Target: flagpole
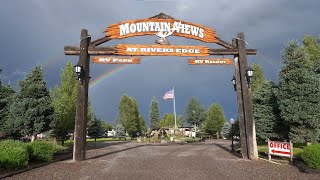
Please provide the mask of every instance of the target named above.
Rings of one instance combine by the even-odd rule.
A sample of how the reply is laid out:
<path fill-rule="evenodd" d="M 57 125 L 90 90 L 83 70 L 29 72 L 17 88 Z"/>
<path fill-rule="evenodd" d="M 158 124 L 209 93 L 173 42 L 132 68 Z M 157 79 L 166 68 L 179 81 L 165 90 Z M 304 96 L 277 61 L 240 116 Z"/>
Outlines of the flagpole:
<path fill-rule="evenodd" d="M 174 113 L 175 127 L 176 128 L 177 128 L 176 119 L 176 114 L 175 101 L 175 97 L 174 86 L 173 89 L 173 97 L 174 95 L 173 99 Z"/>

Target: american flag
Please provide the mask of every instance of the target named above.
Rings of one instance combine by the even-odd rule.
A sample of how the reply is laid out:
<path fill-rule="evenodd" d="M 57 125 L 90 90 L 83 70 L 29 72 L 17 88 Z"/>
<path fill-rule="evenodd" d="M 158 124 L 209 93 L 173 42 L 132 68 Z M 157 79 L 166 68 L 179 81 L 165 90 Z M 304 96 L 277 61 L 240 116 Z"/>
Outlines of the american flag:
<path fill-rule="evenodd" d="M 173 89 L 165 93 L 164 97 L 163 95 L 163 100 L 172 99 L 174 98 L 174 90 Z"/>

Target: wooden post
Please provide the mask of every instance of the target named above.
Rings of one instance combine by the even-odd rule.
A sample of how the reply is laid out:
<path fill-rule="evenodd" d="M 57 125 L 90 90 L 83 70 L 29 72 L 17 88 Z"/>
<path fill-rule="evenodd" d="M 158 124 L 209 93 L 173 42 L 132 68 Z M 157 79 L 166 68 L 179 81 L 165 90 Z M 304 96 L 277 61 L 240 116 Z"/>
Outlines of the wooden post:
<path fill-rule="evenodd" d="M 245 33 L 241 32 L 237 34 L 236 42 L 239 53 L 239 57 L 238 62 L 239 66 L 240 84 L 242 92 L 242 98 L 243 102 L 242 105 L 244 116 L 243 118 L 245 126 L 246 137 L 247 147 L 248 158 L 252 160 L 258 160 L 257 145 L 255 134 L 255 128 L 253 116 L 252 99 L 247 83 L 247 79 L 246 72 L 248 68 L 247 59 L 246 49 L 245 44 L 244 34 Z"/>
<path fill-rule="evenodd" d="M 291 140 L 289 141 L 290 145 L 290 160 L 292 163 L 293 159 L 293 150 L 294 148 Z"/>
<path fill-rule="evenodd" d="M 75 126 L 74 138 L 73 157 L 73 161 L 76 162 L 85 160 L 86 150 L 86 145 L 87 123 L 88 101 L 88 95 L 89 73 L 89 62 L 90 56 L 88 53 L 88 48 L 91 38 L 92 37 L 88 36 L 88 31 L 84 29 L 81 30 L 80 43 L 80 52 L 78 65 L 82 66 L 83 70 L 82 82 L 79 81 L 78 86 L 78 92 L 76 109 Z"/>
<path fill-rule="evenodd" d="M 242 88 L 242 82 L 240 69 L 239 56 L 237 55 L 234 56 L 235 62 L 235 70 L 236 88 L 237 96 L 238 110 L 239 126 L 240 132 L 240 136 L 242 157 L 246 159 L 248 159 L 248 150 L 246 132 L 246 128 L 245 124 L 243 99 Z M 234 39 L 232 43 L 234 45 L 236 45 L 236 40 Z"/>
<path fill-rule="evenodd" d="M 268 160 L 271 161 L 270 147 L 270 141 L 268 137 Z"/>

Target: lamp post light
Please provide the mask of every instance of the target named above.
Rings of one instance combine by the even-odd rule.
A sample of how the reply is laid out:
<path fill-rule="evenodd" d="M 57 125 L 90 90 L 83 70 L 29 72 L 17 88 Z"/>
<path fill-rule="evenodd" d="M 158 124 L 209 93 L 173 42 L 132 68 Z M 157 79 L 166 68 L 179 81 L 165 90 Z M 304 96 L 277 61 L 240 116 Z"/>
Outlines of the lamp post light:
<path fill-rule="evenodd" d="M 251 79 L 253 75 L 253 71 L 251 67 L 249 65 L 249 68 L 247 70 L 247 82 L 249 87 L 250 87 Z"/>
<path fill-rule="evenodd" d="M 77 64 L 77 65 L 74 66 L 74 70 L 76 73 L 79 81 L 81 82 L 82 81 L 83 73 L 83 67 Z"/>
<path fill-rule="evenodd" d="M 194 128 L 195 132 L 194 133 L 194 138 L 196 138 L 197 125 L 195 124 L 194 123 Z M 193 115 L 195 115 L 195 110 L 192 111 Z M 193 138 L 193 135 L 191 135 L 192 136 Z"/>
<path fill-rule="evenodd" d="M 232 79 L 231 80 L 231 81 L 234 87 L 234 91 L 236 91 L 236 80 L 234 75 Z"/>
<path fill-rule="evenodd" d="M 232 140 L 232 144 L 231 149 L 232 147 L 231 151 L 234 152 L 234 141 L 233 143 L 234 139 L 233 141 L 234 135 L 234 126 L 233 128 L 235 121 L 232 117 L 230 120 L 231 126 L 231 130 Z"/>

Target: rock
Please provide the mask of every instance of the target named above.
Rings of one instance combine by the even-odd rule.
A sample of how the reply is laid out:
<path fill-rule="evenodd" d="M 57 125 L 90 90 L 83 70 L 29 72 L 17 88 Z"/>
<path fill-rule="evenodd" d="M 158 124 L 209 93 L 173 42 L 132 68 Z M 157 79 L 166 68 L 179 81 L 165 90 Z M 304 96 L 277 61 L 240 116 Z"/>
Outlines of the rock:
<path fill-rule="evenodd" d="M 140 143 L 141 143 L 141 139 L 139 138 L 137 138 L 137 142 Z"/>
<path fill-rule="evenodd" d="M 163 140 L 161 140 L 161 143 L 167 143 L 167 141 Z"/>

